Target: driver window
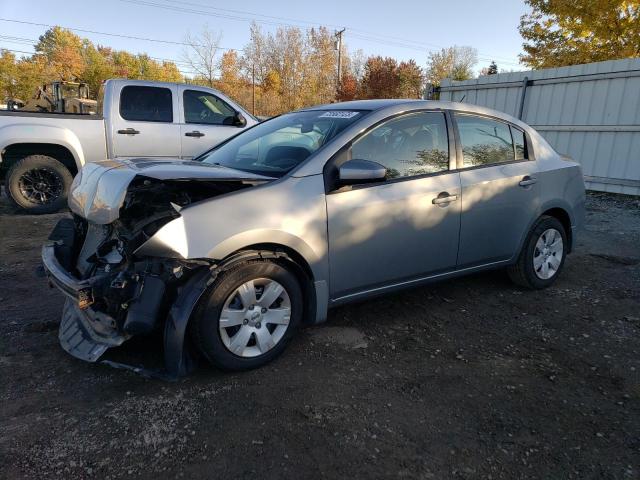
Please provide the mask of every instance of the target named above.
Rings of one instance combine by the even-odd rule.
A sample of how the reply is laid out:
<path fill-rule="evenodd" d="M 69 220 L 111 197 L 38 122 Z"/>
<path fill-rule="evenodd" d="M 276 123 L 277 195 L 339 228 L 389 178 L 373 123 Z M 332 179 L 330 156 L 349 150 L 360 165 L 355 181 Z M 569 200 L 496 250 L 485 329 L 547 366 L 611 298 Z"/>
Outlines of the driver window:
<path fill-rule="evenodd" d="M 214 95 L 203 91 L 193 90 L 184 90 L 183 97 L 185 123 L 193 123 L 215 125 L 232 125 L 236 113 L 234 109 Z"/>
<path fill-rule="evenodd" d="M 449 150 L 445 116 L 443 112 L 418 112 L 393 119 L 379 125 L 352 144 L 351 158 L 369 160 L 374 161 L 386 167 L 388 179 L 417 176 L 445 171 L 449 169 Z"/>

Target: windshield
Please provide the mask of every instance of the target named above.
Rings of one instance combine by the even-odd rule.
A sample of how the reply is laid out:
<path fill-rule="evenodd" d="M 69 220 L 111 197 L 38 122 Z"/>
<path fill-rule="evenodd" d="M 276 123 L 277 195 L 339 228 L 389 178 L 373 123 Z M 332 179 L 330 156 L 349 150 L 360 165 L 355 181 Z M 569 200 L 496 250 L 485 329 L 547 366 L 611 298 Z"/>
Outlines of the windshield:
<path fill-rule="evenodd" d="M 298 165 L 348 126 L 364 116 L 367 112 L 346 110 L 316 110 L 285 114 L 260 124 L 233 138 L 203 155 L 198 159 L 204 162 L 273 177 L 281 177 Z"/>

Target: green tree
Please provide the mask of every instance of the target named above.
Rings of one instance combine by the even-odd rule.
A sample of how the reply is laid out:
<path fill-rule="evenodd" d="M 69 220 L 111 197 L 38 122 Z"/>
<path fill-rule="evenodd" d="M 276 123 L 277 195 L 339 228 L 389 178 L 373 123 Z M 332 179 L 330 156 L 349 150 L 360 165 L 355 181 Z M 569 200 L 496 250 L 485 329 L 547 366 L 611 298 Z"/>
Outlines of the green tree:
<path fill-rule="evenodd" d="M 432 52 L 429 56 L 426 74 L 426 80 L 430 83 L 436 86 L 440 85 L 441 81 L 446 78 L 450 78 L 454 80 L 466 80 L 474 77 L 473 68 L 477 63 L 477 50 L 471 47 L 461 46 L 454 46 L 452 47 L 444 48 L 437 52 Z"/>
<path fill-rule="evenodd" d="M 533 11 L 522 16 L 519 28 L 520 33 L 525 41 L 523 47 L 525 54 L 520 56 L 521 61 L 532 68 L 539 69 L 640 56 L 640 0 L 583 0 L 577 2 L 573 0 L 525 0 Z"/>

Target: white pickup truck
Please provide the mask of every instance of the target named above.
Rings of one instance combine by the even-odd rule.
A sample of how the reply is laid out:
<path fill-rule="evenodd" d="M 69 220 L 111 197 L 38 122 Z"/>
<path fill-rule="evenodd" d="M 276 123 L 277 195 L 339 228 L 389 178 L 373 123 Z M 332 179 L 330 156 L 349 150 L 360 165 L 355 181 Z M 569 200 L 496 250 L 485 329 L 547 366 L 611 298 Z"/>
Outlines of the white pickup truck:
<path fill-rule="evenodd" d="M 219 91 L 194 85 L 130 80 L 107 80 L 99 101 L 98 115 L 85 115 L 12 111 L 0 111 L 0 176 L 5 177 L 5 193 L 16 205 L 31 213 L 47 213 L 56 211 L 66 204 L 66 196 L 74 176 L 85 163 L 104 159 L 128 157 L 180 158 L 185 159 L 193 158 L 226 139 L 257 123 L 257 119 Z"/>

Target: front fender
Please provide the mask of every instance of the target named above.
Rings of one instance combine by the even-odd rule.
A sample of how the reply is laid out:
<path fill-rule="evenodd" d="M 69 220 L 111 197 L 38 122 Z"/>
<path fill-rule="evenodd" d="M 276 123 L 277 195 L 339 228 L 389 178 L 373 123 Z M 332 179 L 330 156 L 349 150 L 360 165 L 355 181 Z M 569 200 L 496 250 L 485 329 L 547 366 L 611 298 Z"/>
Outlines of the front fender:
<path fill-rule="evenodd" d="M 161 256 L 175 256 L 187 259 L 201 259 L 206 258 L 219 261 L 237 251 L 263 244 L 281 245 L 298 253 L 310 267 L 316 281 L 326 281 L 328 276 L 326 205 L 324 195 L 324 186 L 322 176 L 298 179 L 294 178 L 250 188 L 187 207 L 180 211 L 180 216 L 162 227 L 135 252 L 140 255 Z"/>
<path fill-rule="evenodd" d="M 33 143 L 58 145 L 67 148 L 73 156 L 78 170 L 80 170 L 86 161 L 84 152 L 81 143 L 76 134 L 67 128 L 37 124 L 18 124 L 16 125 L 10 125 L 0 128 L 0 151 L 14 144 Z"/>

